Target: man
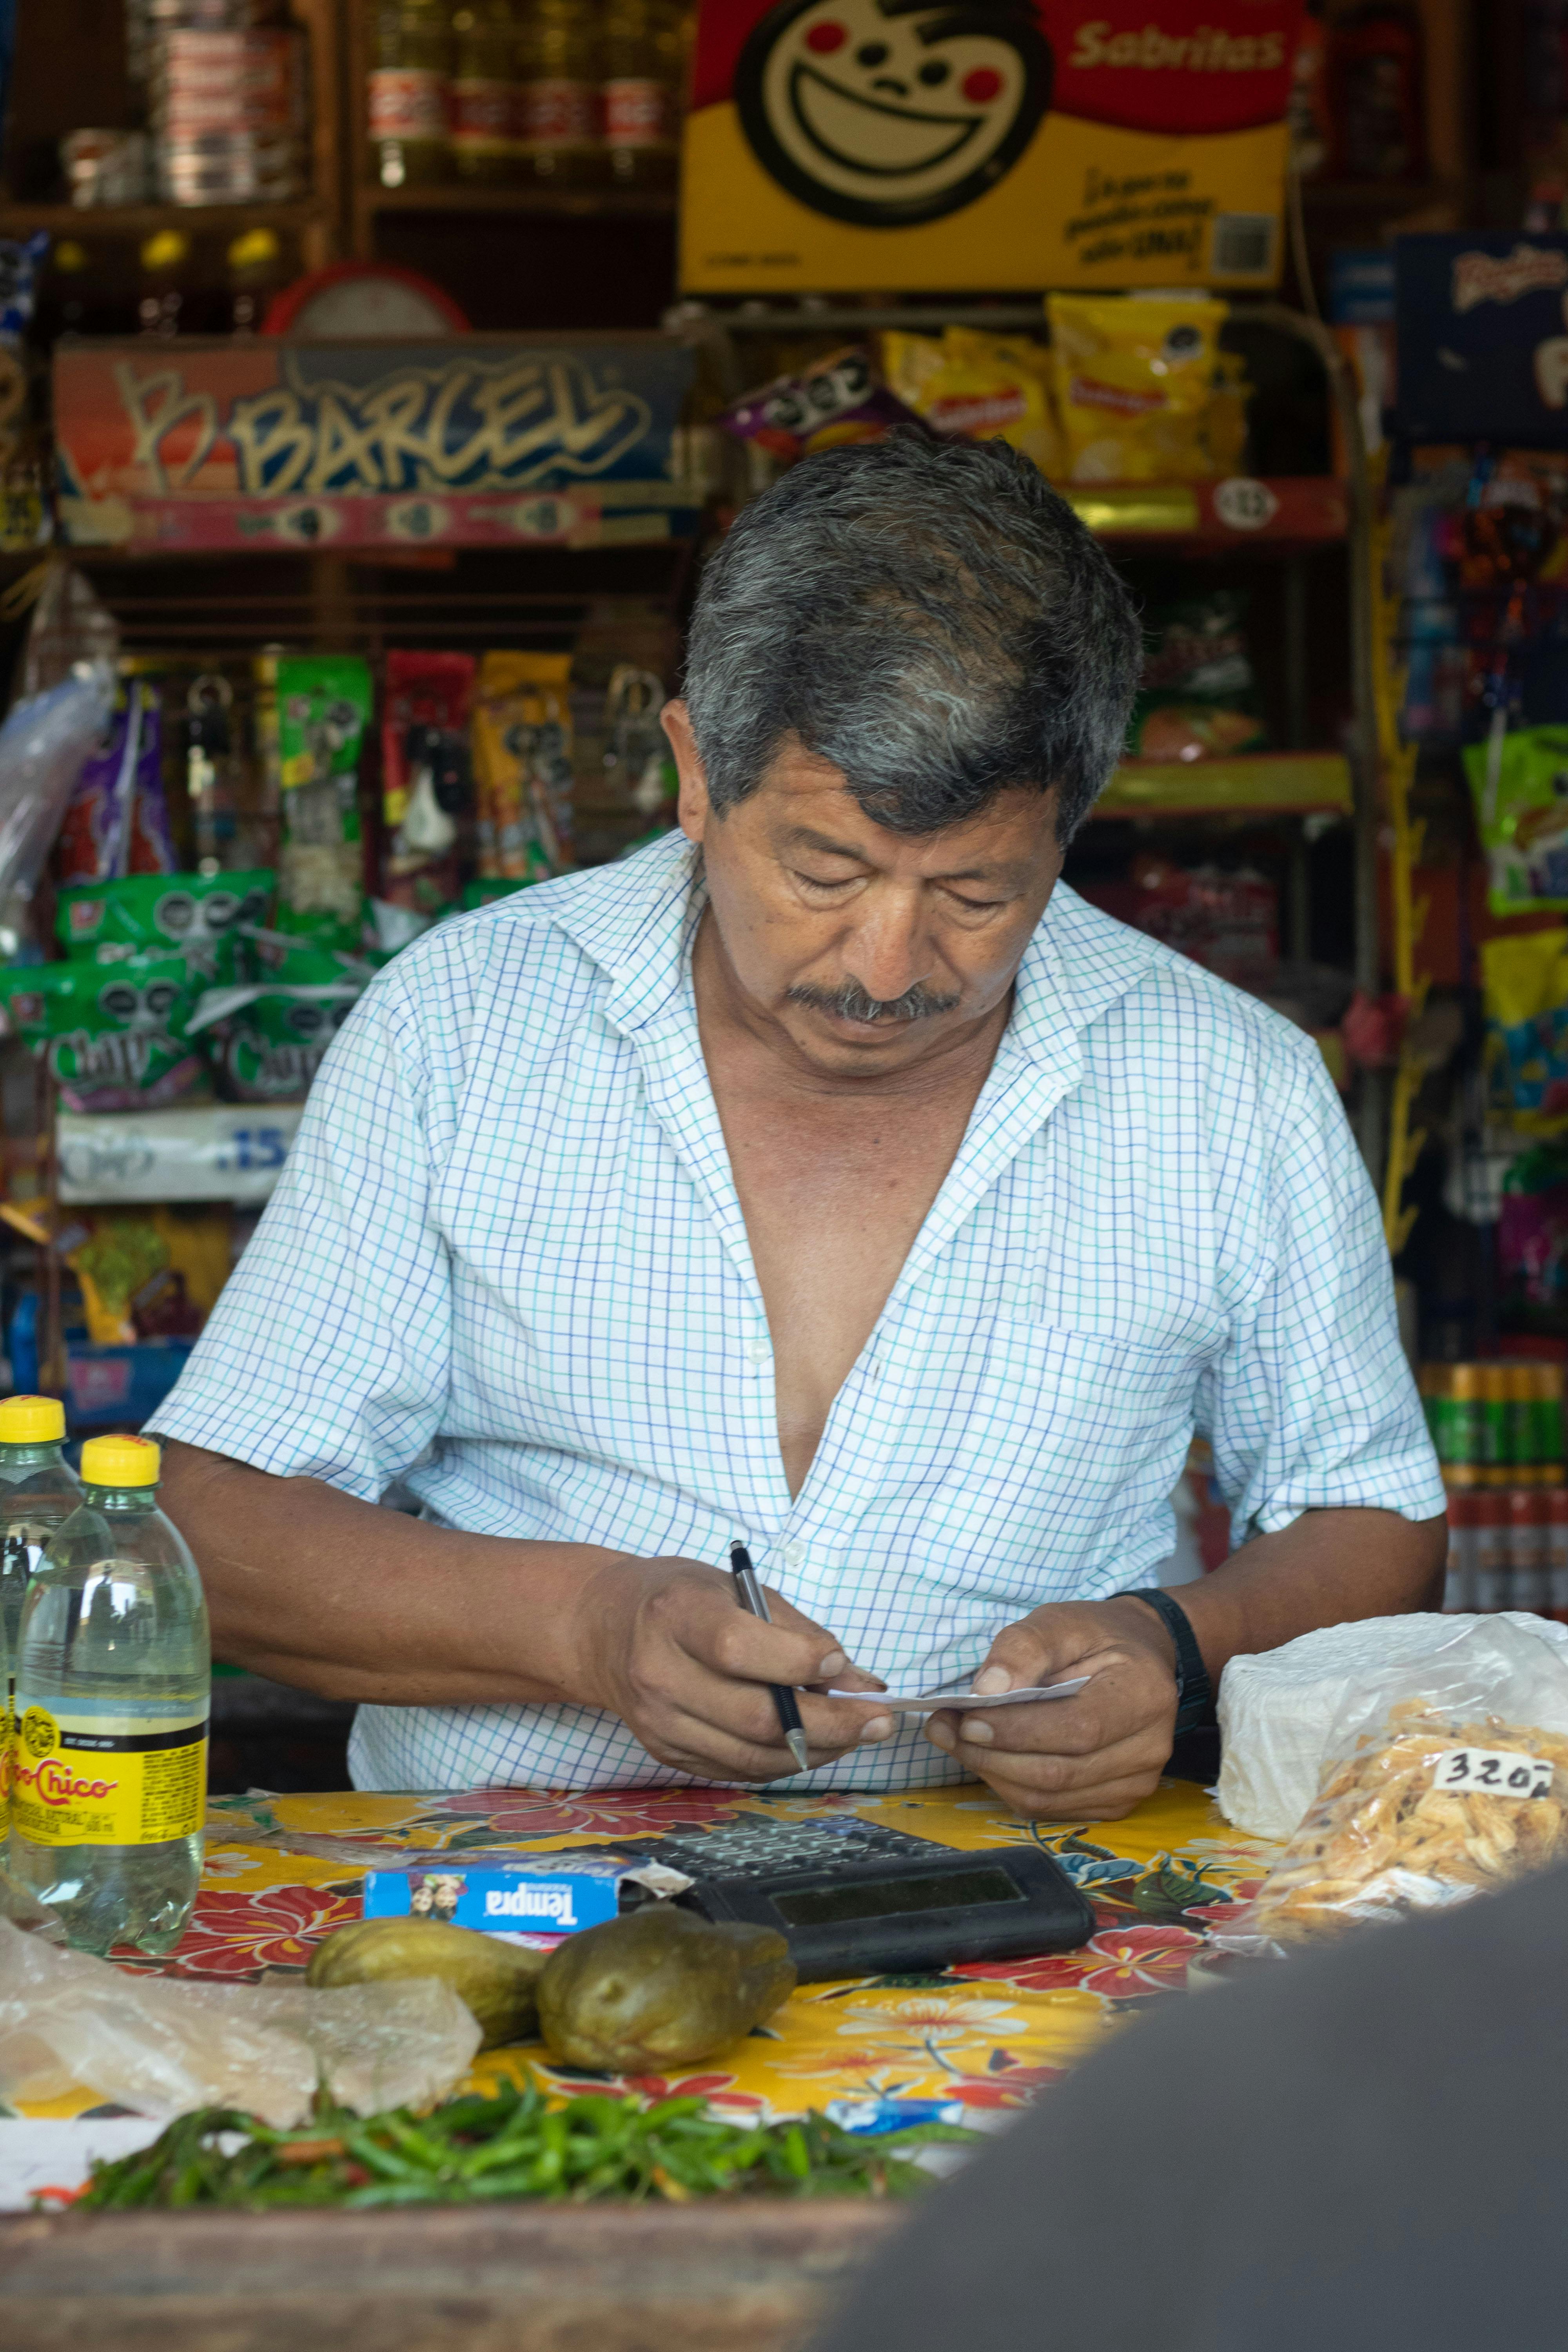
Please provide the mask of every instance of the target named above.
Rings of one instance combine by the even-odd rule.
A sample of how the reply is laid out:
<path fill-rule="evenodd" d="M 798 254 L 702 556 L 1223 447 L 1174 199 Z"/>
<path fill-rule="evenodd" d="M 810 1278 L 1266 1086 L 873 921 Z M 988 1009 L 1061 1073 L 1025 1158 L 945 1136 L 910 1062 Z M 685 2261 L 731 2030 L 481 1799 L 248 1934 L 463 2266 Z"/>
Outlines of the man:
<path fill-rule="evenodd" d="M 743 513 L 707 572 L 692 627 L 686 698 L 668 706 L 683 831 L 624 864 L 550 884 L 421 939 L 369 991 L 326 1059 L 276 1197 L 168 1406 L 167 1498 L 205 1575 L 220 1655 L 362 1706 L 352 1763 L 366 1787 L 773 1780 L 794 1771 L 766 1685 L 798 1685 L 814 1786 L 878 1788 L 981 1776 L 1024 1813 L 1113 1818 L 1144 1796 L 1225 1661 L 1324 1622 L 1420 1606 L 1442 1561 L 1442 1492 L 1395 1332 L 1389 1267 L 1371 1190 L 1314 1045 L 1271 1013 L 1057 887 L 1065 846 L 1115 764 L 1140 665 L 1139 626 L 1118 574 L 1062 500 L 1006 447 L 901 440 L 809 459 Z M 1172 1549 L 1171 1492 L 1195 1425 L 1209 1433 L 1243 1549 L 1176 1606 L 1127 1596 Z M 831 1691 L 947 1687 L 978 1669 L 983 1692 L 1088 1675 L 1078 1698 L 917 1723 Z M 744 1538 L 773 1595 L 772 1626 L 741 1613 L 721 1563 Z M 420 1499 L 423 1519 L 376 1507 L 396 1481 Z"/>

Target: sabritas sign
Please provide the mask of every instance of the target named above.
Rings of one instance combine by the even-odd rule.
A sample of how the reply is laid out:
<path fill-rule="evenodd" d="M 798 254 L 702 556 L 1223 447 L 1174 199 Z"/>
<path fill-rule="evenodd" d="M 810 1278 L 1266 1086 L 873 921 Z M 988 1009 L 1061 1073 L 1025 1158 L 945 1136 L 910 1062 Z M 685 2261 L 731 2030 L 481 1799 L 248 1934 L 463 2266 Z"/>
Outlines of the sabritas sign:
<path fill-rule="evenodd" d="M 1155 285 L 1270 286 L 1279 277 L 1287 106 L 1300 0 L 1112 0 L 1098 8 L 1056 0 L 976 0 L 952 6 L 889 0 L 701 0 L 682 184 L 682 280 L 688 290 L 944 290 Z"/>

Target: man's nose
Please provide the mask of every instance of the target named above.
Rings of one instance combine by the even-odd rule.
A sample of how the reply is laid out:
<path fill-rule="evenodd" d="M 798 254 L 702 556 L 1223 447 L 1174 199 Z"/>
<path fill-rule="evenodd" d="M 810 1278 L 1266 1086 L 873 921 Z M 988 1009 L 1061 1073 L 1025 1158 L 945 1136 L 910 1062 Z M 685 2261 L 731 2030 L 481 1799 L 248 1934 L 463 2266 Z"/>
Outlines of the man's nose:
<path fill-rule="evenodd" d="M 910 987 L 932 979 L 936 959 L 919 907 L 885 906 L 868 912 L 848 943 L 845 957 L 845 971 L 876 1001 L 889 1003 L 904 994 Z"/>

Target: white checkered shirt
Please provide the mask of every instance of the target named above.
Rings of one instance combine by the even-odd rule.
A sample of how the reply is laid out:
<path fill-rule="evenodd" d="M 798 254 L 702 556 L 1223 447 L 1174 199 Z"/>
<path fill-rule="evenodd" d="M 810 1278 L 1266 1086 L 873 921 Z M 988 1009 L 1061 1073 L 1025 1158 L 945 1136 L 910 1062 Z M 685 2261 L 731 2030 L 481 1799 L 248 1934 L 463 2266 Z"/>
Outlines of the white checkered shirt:
<path fill-rule="evenodd" d="M 1279 1016 L 1058 887 L 1020 966 L 1013 1012 L 959 1152 L 792 1499 L 780 1459 L 769 1327 L 699 1039 L 689 954 L 703 897 L 688 845 L 675 835 L 626 862 L 539 887 L 423 937 L 375 981 L 327 1055 L 276 1194 L 158 1423 L 162 1433 L 281 1475 L 313 1475 L 371 1502 L 402 1481 L 434 1518 L 464 1530 L 726 1563 L 729 1543 L 745 1538 L 761 1573 L 894 1688 L 938 1687 L 976 1668 L 997 1630 L 1043 1601 L 1104 1597 L 1143 1581 L 1174 1544 L 1170 1498 L 1194 1429 L 1209 1435 L 1237 1538 L 1284 1528 L 1307 1507 L 1374 1504 L 1418 1519 L 1442 1512 L 1445 1498 L 1396 1330 L 1389 1264 L 1372 1189 L 1315 1045 Z M 351 1754 L 359 1786 L 406 1790 L 504 1782 L 574 1789 L 677 1781 L 613 1715 L 573 1704 L 361 1708 Z M 812 1786 L 880 1790 L 958 1777 L 916 1727 L 806 1777 Z"/>

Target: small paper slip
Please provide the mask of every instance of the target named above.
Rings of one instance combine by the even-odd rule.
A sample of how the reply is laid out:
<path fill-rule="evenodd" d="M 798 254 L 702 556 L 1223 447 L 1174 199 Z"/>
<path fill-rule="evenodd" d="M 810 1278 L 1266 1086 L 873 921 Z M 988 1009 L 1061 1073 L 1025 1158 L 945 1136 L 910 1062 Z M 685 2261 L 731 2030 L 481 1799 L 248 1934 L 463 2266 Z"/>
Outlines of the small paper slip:
<path fill-rule="evenodd" d="M 919 1715 L 942 1710 L 984 1710 L 1068 1698 L 1087 1686 L 1089 1677 L 1085 1676 L 1047 1685 L 1022 1688 L 989 1695 L 978 1695 L 968 1689 L 922 1694 L 830 1690 L 826 1695 L 833 1698 L 862 1701 L 891 1712 Z"/>

